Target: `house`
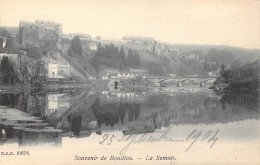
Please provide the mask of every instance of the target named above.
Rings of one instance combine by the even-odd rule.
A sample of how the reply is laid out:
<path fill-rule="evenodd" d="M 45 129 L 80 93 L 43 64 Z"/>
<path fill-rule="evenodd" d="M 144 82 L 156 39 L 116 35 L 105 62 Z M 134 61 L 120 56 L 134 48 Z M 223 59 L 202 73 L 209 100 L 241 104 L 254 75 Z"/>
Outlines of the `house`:
<path fill-rule="evenodd" d="M 112 78 L 116 78 L 119 72 L 118 70 L 114 69 L 103 69 L 100 73 L 100 77 L 102 80 L 106 80 Z"/>
<path fill-rule="evenodd" d="M 7 42 L 10 38 L 14 38 L 18 36 L 18 28 L 16 27 L 0 27 L 0 49 L 3 48 L 5 48 L 5 46 Z"/>
<path fill-rule="evenodd" d="M 0 49 L 5 48 L 5 46 L 7 42 L 7 38 L 11 37 L 10 36 L 10 34 L 5 28 L 1 27 L 0 28 Z"/>
<path fill-rule="evenodd" d="M 68 63 L 64 63 L 58 62 L 54 60 L 50 60 L 48 61 L 47 62 L 48 78 L 64 78 L 68 77 L 70 72 L 69 65 Z"/>
<path fill-rule="evenodd" d="M 122 76 L 121 72 L 120 74 L 119 72 L 117 75 L 118 78 L 121 78 Z"/>
<path fill-rule="evenodd" d="M 136 78 L 137 76 L 146 77 L 147 75 L 147 71 L 143 69 L 129 69 L 130 74 L 131 72 Z"/>
<path fill-rule="evenodd" d="M 100 78 L 104 80 L 110 79 L 112 78 L 129 79 L 133 78 L 137 76 L 140 76 L 145 77 L 147 75 L 147 71 L 143 69 L 129 69 L 129 71 L 121 72 L 117 71 L 119 70 L 113 69 L 103 69 L 100 73 Z"/>
<path fill-rule="evenodd" d="M 18 32 L 19 28 L 17 27 L 9 27 L 3 26 L 5 27 L 0 27 L 0 36 L 4 36 L 10 38 L 14 38 L 18 36 Z"/>
<path fill-rule="evenodd" d="M 133 73 L 129 72 L 121 72 L 117 74 L 117 78 L 127 79 L 135 77 Z"/>
<path fill-rule="evenodd" d="M 69 96 L 62 94 L 49 94 L 45 97 L 47 97 L 47 103 L 45 109 L 46 107 L 45 111 L 45 115 L 49 115 L 54 113 L 60 110 L 61 111 L 67 110 L 69 108 L 70 104 L 69 100 L 70 98 Z"/>
<path fill-rule="evenodd" d="M 7 42 L 7 38 L 6 37 L 2 37 L 1 39 L 0 37 L 0 49 L 5 48 Z"/>
<path fill-rule="evenodd" d="M 156 41 L 152 38 L 150 37 L 145 37 L 131 36 L 125 36 L 121 39 L 128 41 L 128 43 L 133 43 L 146 45 L 148 44 L 152 44 Z"/>
<path fill-rule="evenodd" d="M 90 41 L 89 43 L 89 47 L 92 51 L 96 51 L 97 49 L 97 44 L 94 42 Z"/>
<path fill-rule="evenodd" d="M 51 78 L 58 78 L 58 64 L 54 61 L 50 61 L 46 64 L 49 65 L 47 67 L 48 73 L 48 77 Z"/>
<path fill-rule="evenodd" d="M 90 41 L 91 40 L 91 36 L 89 34 L 77 33 L 73 35 L 75 36 L 79 36 L 81 41 Z"/>

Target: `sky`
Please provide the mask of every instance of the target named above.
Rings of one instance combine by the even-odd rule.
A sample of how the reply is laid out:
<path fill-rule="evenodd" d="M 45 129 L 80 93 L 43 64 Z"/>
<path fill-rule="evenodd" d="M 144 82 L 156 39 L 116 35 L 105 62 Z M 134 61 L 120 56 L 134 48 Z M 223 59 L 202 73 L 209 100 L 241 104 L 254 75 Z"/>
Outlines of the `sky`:
<path fill-rule="evenodd" d="M 104 38 L 112 38 L 119 39 L 126 35 L 136 36 L 151 37 L 157 40 L 175 44 L 226 45 L 247 48 L 256 48 L 260 49 L 260 0 L 0 0 L 0 26 L 19 26 L 19 20 L 31 21 L 40 20 L 46 20 L 58 22 L 63 25 L 63 33 L 84 33 L 89 34 L 93 37 L 100 35 Z"/>

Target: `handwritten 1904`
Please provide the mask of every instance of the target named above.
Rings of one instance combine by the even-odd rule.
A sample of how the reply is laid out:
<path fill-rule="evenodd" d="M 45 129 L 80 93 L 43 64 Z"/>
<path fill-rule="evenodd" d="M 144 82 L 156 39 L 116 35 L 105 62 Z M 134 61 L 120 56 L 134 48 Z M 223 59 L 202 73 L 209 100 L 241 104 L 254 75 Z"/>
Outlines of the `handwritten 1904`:
<path fill-rule="evenodd" d="M 125 135 L 121 137 L 118 137 L 113 134 L 112 135 L 106 134 L 103 135 L 103 139 L 99 142 L 99 144 L 104 145 L 110 145 L 114 143 L 115 142 L 127 142 L 127 144 L 121 149 L 120 154 L 124 154 L 129 148 L 131 145 L 139 143 L 144 143 L 163 142 L 174 142 L 179 143 L 190 142 L 188 146 L 185 150 L 185 152 L 189 151 L 194 144 L 198 142 L 209 143 L 209 147 L 212 148 L 218 140 L 219 139 L 218 135 L 219 131 L 219 129 L 214 130 L 202 131 L 196 129 L 189 133 L 185 138 L 181 139 L 177 139 L 173 137 L 168 135 L 171 130 L 171 128 L 169 128 L 160 135 L 161 136 L 155 137 L 155 136 L 148 133 L 142 134 L 135 134 Z"/>

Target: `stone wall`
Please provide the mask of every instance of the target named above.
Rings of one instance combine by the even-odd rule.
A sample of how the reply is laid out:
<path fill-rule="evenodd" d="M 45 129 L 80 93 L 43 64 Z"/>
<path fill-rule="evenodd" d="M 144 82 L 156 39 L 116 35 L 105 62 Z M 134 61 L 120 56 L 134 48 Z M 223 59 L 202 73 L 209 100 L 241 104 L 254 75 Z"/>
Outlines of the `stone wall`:
<path fill-rule="evenodd" d="M 27 44 L 38 46 L 40 42 L 45 41 L 52 40 L 56 41 L 60 38 L 59 37 L 61 30 L 61 26 L 55 27 L 57 26 L 45 26 L 45 24 L 43 24 L 31 22 L 20 21 L 19 30 L 19 39 L 20 43 L 24 46 Z"/>

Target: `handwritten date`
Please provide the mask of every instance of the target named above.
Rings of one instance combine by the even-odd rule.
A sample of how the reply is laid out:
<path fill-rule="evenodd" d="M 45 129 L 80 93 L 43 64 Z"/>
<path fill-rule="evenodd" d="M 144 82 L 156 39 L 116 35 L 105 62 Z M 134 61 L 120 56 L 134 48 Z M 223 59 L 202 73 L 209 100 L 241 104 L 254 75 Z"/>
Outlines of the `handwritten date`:
<path fill-rule="evenodd" d="M 164 142 L 191 142 L 187 148 L 185 150 L 186 153 L 195 143 L 200 142 L 205 142 L 210 144 L 210 148 L 212 148 L 218 140 L 219 139 L 218 137 L 219 129 L 215 130 L 216 131 L 209 130 L 206 132 L 200 131 L 196 129 L 188 134 L 185 139 L 176 139 L 173 137 L 168 135 L 171 130 L 172 129 L 169 129 L 165 131 L 160 135 L 159 136 L 155 136 L 151 134 L 134 134 L 126 135 L 122 137 L 119 138 L 114 135 L 105 134 L 104 133 L 103 138 L 99 143 L 99 144 L 106 145 L 111 145 L 114 141 L 121 142 L 127 142 L 127 143 L 123 148 L 120 153 L 122 154 L 125 153 L 130 146 L 137 143 L 141 143 Z"/>

